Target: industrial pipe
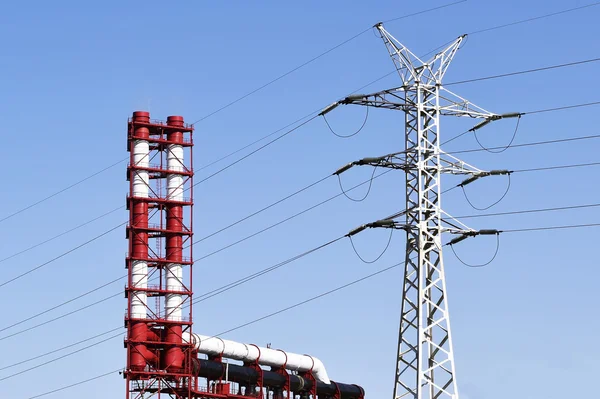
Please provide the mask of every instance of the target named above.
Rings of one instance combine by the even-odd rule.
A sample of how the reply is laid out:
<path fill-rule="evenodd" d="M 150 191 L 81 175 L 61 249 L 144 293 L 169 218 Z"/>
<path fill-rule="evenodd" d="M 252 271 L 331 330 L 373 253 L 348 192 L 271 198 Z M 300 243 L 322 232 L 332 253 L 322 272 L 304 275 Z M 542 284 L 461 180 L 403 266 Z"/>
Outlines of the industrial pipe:
<path fill-rule="evenodd" d="M 134 259 L 131 263 L 131 276 L 130 287 L 133 289 L 130 294 L 131 301 L 130 314 L 129 338 L 133 341 L 146 341 L 148 337 L 148 328 L 146 323 L 147 315 L 147 296 L 146 291 L 148 284 L 148 233 L 142 230 L 132 234 L 131 255 Z M 148 203 L 142 200 L 135 200 L 135 198 L 149 198 L 149 175 L 147 170 L 133 170 L 132 177 L 132 190 L 131 194 L 133 198 L 131 224 L 132 228 L 146 229 L 148 225 Z M 134 139 L 132 151 L 133 155 L 132 167 L 149 168 L 149 131 L 147 127 L 137 127 L 133 133 Z M 153 360 L 157 357 L 143 344 L 134 344 L 130 353 L 130 367 L 135 370 L 143 370 L 148 360 Z M 145 123 L 151 122 L 149 112 L 139 111 L 133 113 L 132 122 Z"/>
<path fill-rule="evenodd" d="M 183 208 L 181 204 L 167 204 L 166 211 L 166 227 L 168 231 L 166 238 L 166 258 L 170 263 L 166 266 L 165 279 L 166 290 L 175 292 L 165 294 L 165 316 L 168 321 L 182 322 L 182 301 L 183 279 L 182 256 Z M 182 325 L 170 324 L 166 330 L 165 341 L 174 345 L 167 350 L 164 360 L 167 370 L 173 371 L 183 368 L 184 355 L 180 346 L 181 342 Z M 183 132 L 171 130 L 167 134 L 167 140 L 172 143 L 167 145 L 167 168 L 169 172 L 184 172 L 183 160 L 184 154 L 182 145 L 183 141 Z M 184 183 L 184 176 L 180 173 L 168 173 L 166 177 L 167 181 L 167 200 L 181 202 L 183 201 Z M 168 116 L 166 125 L 178 127 L 183 127 L 184 123 L 182 116 Z"/>
<path fill-rule="evenodd" d="M 323 363 L 317 358 L 307 355 L 301 355 L 268 348 L 260 347 L 250 344 L 245 344 L 223 339 L 216 337 L 210 337 L 192 333 L 191 342 L 199 353 L 247 362 L 257 362 L 261 365 L 279 368 L 283 367 L 288 370 L 303 372 L 311 372 L 315 379 L 329 385 L 330 381 Z M 185 342 L 190 342 L 190 334 L 184 334 L 183 338 Z"/>
<path fill-rule="evenodd" d="M 253 368 L 201 359 L 194 359 L 194 374 L 200 377 L 216 380 L 224 379 L 226 371 L 228 375 L 228 381 L 236 382 L 247 387 L 253 386 L 257 383 L 260 376 L 258 371 Z M 336 383 L 332 381 L 328 383 L 317 381 L 316 391 L 318 396 L 333 396 L 339 391 L 340 399 L 358 399 L 364 397 L 364 391 L 362 387 L 355 385 L 340 383 Z M 265 370 L 263 373 L 263 385 L 271 389 L 282 389 L 287 381 L 285 376 L 275 372 Z M 313 382 L 298 375 L 289 375 L 290 381 L 290 390 L 295 393 L 310 391 L 313 387 Z"/>

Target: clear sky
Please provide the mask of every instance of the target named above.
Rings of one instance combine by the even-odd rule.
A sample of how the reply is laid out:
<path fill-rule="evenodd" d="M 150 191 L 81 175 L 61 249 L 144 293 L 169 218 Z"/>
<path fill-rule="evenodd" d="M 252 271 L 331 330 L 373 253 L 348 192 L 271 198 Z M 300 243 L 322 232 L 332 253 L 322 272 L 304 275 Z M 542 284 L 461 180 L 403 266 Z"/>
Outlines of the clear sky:
<path fill-rule="evenodd" d="M 374 24 L 445 3 L 392 1 L 204 2 L 114 1 L 86 2 L 60 1 L 6 1 L 0 13 L 0 114 L 4 143 L 4 194 L 0 218 L 126 157 L 126 120 L 134 110 L 149 110 L 155 119 L 181 114 L 191 123 Z M 598 335 L 596 228 L 502 234 L 497 259 L 485 269 L 466 268 L 449 251 L 445 255 L 459 389 L 463 398 L 503 398 L 552 399 L 590 396 L 600 352 L 595 342 Z M 333 380 L 363 385 L 369 398 L 390 398 L 393 386 L 402 270 L 397 268 L 342 291 L 226 335 L 230 339 L 319 356 Z M 403 149 L 403 114 L 375 109 L 360 135 L 344 140 L 333 136 L 320 118 L 202 184 L 195 190 L 195 234 L 198 239 L 334 171 L 349 161 Z M 194 159 L 199 180 L 228 163 L 223 162 L 204 169 L 200 167 L 294 121 L 394 70 L 381 40 L 369 31 L 325 56 L 226 109 L 196 124 Z M 404 209 L 404 176 L 399 171 L 375 180 L 367 200 L 356 203 L 341 197 L 240 244 L 195 264 L 195 293 L 203 293 L 333 239 L 355 227 Z M 374 265 L 360 262 L 347 239 L 195 307 L 195 330 L 198 334 L 216 334 L 403 260 L 404 237 L 395 233 L 390 248 Z M 444 79 L 449 82 L 599 57 L 598 21 L 600 5 L 574 12 L 473 35 L 459 52 Z M 1 329 L 122 275 L 127 242 L 123 227 L 13 283 L 0 287 L 4 308 Z M 2 259 L 126 203 L 125 162 L 2 223 Z M 528 111 L 600 100 L 597 62 L 585 65 L 489 81 L 452 86 L 452 90 L 492 112 Z M 583 1 L 519 1 L 487 2 L 470 0 L 459 5 L 385 24 L 389 31 L 419 55 L 465 33 L 591 3 Z M 126 301 L 120 295 L 68 317 L 7 339 L 2 337 L 121 291 L 120 281 L 46 315 L 0 332 L 0 368 L 122 325 Z M 507 197 L 488 213 L 597 203 L 597 166 L 515 174 Z M 126 353 L 119 338 L 48 365 L 0 382 L 0 398 L 25 398 L 124 366 Z M 482 169 L 520 169 L 598 161 L 598 138 L 567 143 L 510 149 L 502 154 L 479 152 L 461 154 L 466 161 Z M 195 247 L 196 259 L 339 193 L 336 179 L 329 180 Z M 597 134 L 598 106 L 522 117 L 515 144 Z M 126 220 L 124 209 L 26 253 L 0 263 L 2 282 L 45 262 Z M 596 207 L 576 210 L 463 220 L 474 228 L 508 229 L 600 222 Z M 117 374 L 49 396 L 63 399 L 123 397 L 126 384 Z M 505 191 L 506 178 L 497 176 L 466 187 L 470 198 L 479 207 L 493 202 Z M 488 237 L 465 241 L 455 249 L 466 262 L 483 263 L 493 255 L 496 243 Z M 350 106 L 337 108 L 328 118 L 337 131 L 345 135 L 361 125 L 365 109 Z M 355 238 L 356 247 L 365 258 L 375 258 L 386 244 L 388 231 L 368 231 Z M 509 143 L 515 124 L 515 120 L 498 122 L 481 131 L 479 139 L 488 146 Z M 445 195 L 442 206 L 453 215 L 477 215 L 458 189 Z M 442 120 L 442 141 L 471 127 L 471 121 Z M 347 171 L 342 180 L 347 188 L 369 177 L 371 169 Z M 479 148 L 471 134 L 449 144 L 446 151 Z M 2 378 L 67 352 L 60 353 L 0 371 Z M 369 92 L 400 85 L 399 79 L 392 75 L 362 90 Z M 459 178 L 448 176 L 444 188 L 459 183 Z M 350 194 L 362 196 L 364 187 Z"/>

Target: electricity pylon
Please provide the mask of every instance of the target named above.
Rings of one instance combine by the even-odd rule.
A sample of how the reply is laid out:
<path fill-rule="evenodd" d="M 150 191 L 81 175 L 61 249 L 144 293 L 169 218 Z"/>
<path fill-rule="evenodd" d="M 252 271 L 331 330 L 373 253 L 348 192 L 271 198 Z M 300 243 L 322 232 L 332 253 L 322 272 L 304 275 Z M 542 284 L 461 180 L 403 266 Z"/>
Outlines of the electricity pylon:
<path fill-rule="evenodd" d="M 354 230 L 348 234 L 353 235 L 369 227 L 399 228 L 406 231 L 406 254 L 402 290 L 402 299 L 394 393 L 394 398 L 435 399 L 458 399 L 451 331 L 442 254 L 441 232 L 448 232 L 461 235 L 449 243 L 455 243 L 467 237 L 482 234 L 499 234 L 496 230 L 472 230 L 441 210 L 441 177 L 443 173 L 470 175 L 462 184 L 467 184 L 480 177 L 510 173 L 506 171 L 482 171 L 440 150 L 440 116 L 455 116 L 484 119 L 470 130 L 475 130 L 494 120 L 520 115 L 516 114 L 501 115 L 490 113 L 442 87 L 442 79 L 465 36 L 461 36 L 425 63 L 387 32 L 380 23 L 374 27 L 379 31 L 402 81 L 402 86 L 367 95 L 352 95 L 325 108 L 320 114 L 324 115 L 340 104 L 353 104 L 404 111 L 405 115 L 405 151 L 376 158 L 367 158 L 349 164 L 337 171 L 337 175 L 354 165 L 370 165 L 404 170 L 406 177 L 406 206 L 405 211 Z M 393 220 L 404 215 L 404 224 Z"/>

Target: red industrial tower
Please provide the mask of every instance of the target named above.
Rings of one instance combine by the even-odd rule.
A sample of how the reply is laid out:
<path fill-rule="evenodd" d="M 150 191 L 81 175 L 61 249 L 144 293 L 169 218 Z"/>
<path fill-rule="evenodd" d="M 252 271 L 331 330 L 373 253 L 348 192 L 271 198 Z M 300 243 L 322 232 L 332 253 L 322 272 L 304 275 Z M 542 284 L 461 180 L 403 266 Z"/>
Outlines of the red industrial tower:
<path fill-rule="evenodd" d="M 148 112 L 137 111 L 128 122 L 128 149 L 130 156 L 127 174 L 130 186 L 127 204 L 130 216 L 127 232 L 129 251 L 126 260 L 128 283 L 125 290 L 128 306 L 125 317 L 127 360 L 124 376 L 127 382 L 126 399 L 158 398 L 162 396 L 179 399 L 201 398 L 206 399 L 289 399 L 299 395 L 303 399 L 364 399 L 364 390 L 359 386 L 330 381 L 322 361 L 315 357 L 225 340 L 192 333 L 192 218 L 193 196 L 192 139 L 193 127 L 185 124 L 181 116 L 169 116 L 166 123 L 151 120 Z M 198 386 L 199 377 L 205 380 L 206 386 Z M 242 362 L 229 364 L 229 360 Z"/>
<path fill-rule="evenodd" d="M 192 346 L 181 339 L 184 333 L 191 334 L 192 320 L 192 214 L 193 200 L 192 137 L 193 127 L 185 124 L 181 116 L 169 116 L 166 123 L 151 120 L 148 112 L 137 111 L 128 122 L 128 141 L 127 146 L 130 156 L 128 175 L 130 190 L 127 200 L 129 223 L 127 227 L 129 250 L 126 260 L 128 272 L 128 283 L 125 290 L 128 306 L 125 317 L 127 358 L 127 366 L 124 374 L 127 381 L 127 398 L 141 398 L 151 394 L 155 397 L 160 397 L 161 393 L 176 398 L 190 398 L 197 379 L 192 374 Z"/>

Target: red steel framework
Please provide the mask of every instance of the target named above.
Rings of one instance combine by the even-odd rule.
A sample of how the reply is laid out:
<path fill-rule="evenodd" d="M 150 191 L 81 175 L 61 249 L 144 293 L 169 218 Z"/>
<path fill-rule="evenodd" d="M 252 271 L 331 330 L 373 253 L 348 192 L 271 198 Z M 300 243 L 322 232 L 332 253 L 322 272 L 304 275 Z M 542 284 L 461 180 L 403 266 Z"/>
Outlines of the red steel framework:
<path fill-rule="evenodd" d="M 127 381 L 127 399 L 149 397 L 160 398 L 161 394 L 172 398 L 191 398 L 193 389 L 197 386 L 197 379 L 192 372 L 193 359 L 192 346 L 182 341 L 182 334 L 192 332 L 192 245 L 193 176 L 192 139 L 193 127 L 184 123 L 181 116 L 169 116 L 166 123 L 152 120 L 148 112 L 137 111 L 128 122 L 128 148 L 130 159 L 127 172 L 130 188 L 127 203 L 129 218 L 127 229 L 129 252 L 126 259 L 128 282 L 125 290 L 128 306 L 125 317 L 127 364 L 124 376 Z"/>
<path fill-rule="evenodd" d="M 136 111 L 128 122 L 128 149 L 130 157 L 127 173 L 130 187 L 126 202 L 130 220 L 126 230 L 129 244 L 126 266 L 128 270 L 128 281 L 125 291 L 128 305 L 125 317 L 127 361 L 124 377 L 126 381 L 126 399 L 161 398 L 161 396 L 179 399 L 201 398 L 206 399 L 289 399 L 298 395 L 304 399 L 321 397 L 325 399 L 364 399 L 364 392 L 360 386 L 330 382 L 318 382 L 312 374 L 312 369 L 292 374 L 286 369 L 287 355 L 285 363 L 266 371 L 260 364 L 260 347 L 258 358 L 239 365 L 223 362 L 223 353 L 200 360 L 198 350 L 192 342 L 192 276 L 193 263 L 192 242 L 193 187 L 192 126 L 185 124 L 182 116 L 169 116 L 166 122 L 151 120 L 148 112 Z M 199 387 L 199 378 L 206 380 L 206 386 Z"/>

